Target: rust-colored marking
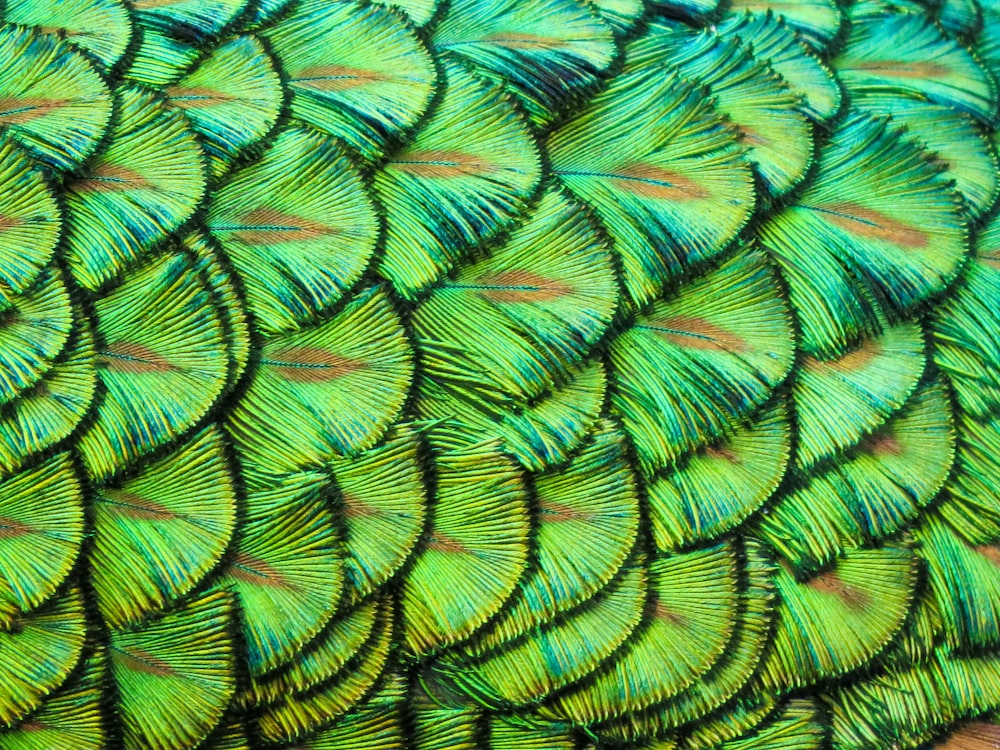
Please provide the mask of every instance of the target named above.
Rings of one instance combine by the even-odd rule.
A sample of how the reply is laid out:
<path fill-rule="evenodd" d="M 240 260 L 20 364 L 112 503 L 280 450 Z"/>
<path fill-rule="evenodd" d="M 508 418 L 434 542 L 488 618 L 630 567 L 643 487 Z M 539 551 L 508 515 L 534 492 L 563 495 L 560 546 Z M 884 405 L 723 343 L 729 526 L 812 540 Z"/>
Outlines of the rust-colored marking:
<path fill-rule="evenodd" d="M 812 578 L 806 585 L 819 592 L 826 594 L 832 594 L 836 596 L 852 609 L 860 609 L 871 605 L 870 595 L 864 591 L 843 581 L 835 571 L 827 571 Z"/>
<path fill-rule="evenodd" d="M 66 99 L 54 99 L 36 98 L 16 99 L 9 98 L 0 100 L 0 123 L 15 125 L 22 125 L 44 116 L 64 106 L 72 100 Z"/>
<path fill-rule="evenodd" d="M 590 521 L 594 519 L 595 514 L 588 512 L 583 512 L 577 509 L 563 504 L 550 502 L 542 500 L 540 503 L 540 510 L 543 515 L 543 520 L 547 522 Z"/>
<path fill-rule="evenodd" d="M 648 198 L 680 201 L 705 198 L 709 196 L 709 192 L 702 186 L 686 176 L 654 165 L 639 163 L 632 163 L 618 170 L 614 176 L 614 183 L 620 188 Z"/>
<path fill-rule="evenodd" d="M 144 497 L 136 493 L 117 489 L 106 489 L 103 493 L 111 503 L 112 507 L 120 513 L 134 519 L 145 520 L 176 519 L 177 514 L 161 504 Z"/>
<path fill-rule="evenodd" d="M 742 459 L 731 449 L 725 446 L 710 446 L 705 448 L 705 454 L 713 458 L 722 459 L 732 464 L 738 465 L 742 463 Z"/>
<path fill-rule="evenodd" d="M 869 436 L 864 440 L 863 447 L 876 456 L 884 456 L 888 455 L 897 456 L 901 455 L 904 451 L 904 445 L 888 430 L 879 430 Z"/>
<path fill-rule="evenodd" d="M 975 722 L 958 729 L 943 741 L 934 745 L 935 750 L 1000 750 L 1000 726 L 983 722 Z"/>
<path fill-rule="evenodd" d="M 770 139 L 766 138 L 756 130 L 748 126 L 742 124 L 738 127 L 741 135 L 741 140 L 753 146 L 762 146 L 770 144 Z"/>
<path fill-rule="evenodd" d="M 112 164 L 100 164 L 85 177 L 72 185 L 72 190 L 77 193 L 94 192 L 114 192 L 138 188 L 150 188 L 154 186 L 150 183 L 139 173 L 121 166 Z"/>
<path fill-rule="evenodd" d="M 568 46 L 563 40 L 539 35 L 511 32 L 504 32 L 484 37 L 481 41 L 513 49 L 559 48 Z"/>
<path fill-rule="evenodd" d="M 925 248 L 929 243 L 929 238 L 924 232 L 894 219 L 880 212 L 852 202 L 843 202 L 815 207 L 827 215 L 830 222 L 856 236 L 880 240 L 893 243 L 905 248 L 912 249 Z"/>
<path fill-rule="evenodd" d="M 653 606 L 653 617 L 657 619 L 678 627 L 683 627 L 687 626 L 688 622 L 687 618 L 672 610 L 658 597 L 656 597 Z"/>
<path fill-rule="evenodd" d="M 976 552 L 987 559 L 992 564 L 1000 568 L 1000 547 L 993 545 L 980 545 L 975 547 Z"/>
<path fill-rule="evenodd" d="M 323 236 L 338 233 L 337 229 L 303 217 L 285 213 L 269 207 L 259 207 L 247 213 L 236 224 L 218 224 L 212 227 L 218 231 L 233 231 L 239 239 L 251 245 L 274 244 L 286 242 L 312 240 Z"/>
<path fill-rule="evenodd" d="M 161 355 L 143 344 L 120 341 L 110 343 L 99 355 L 99 364 L 112 369 L 133 374 L 176 371 L 178 368 Z"/>
<path fill-rule="evenodd" d="M 23 225 L 25 223 L 24 220 L 17 217 L 12 217 L 0 215 L 0 231 L 2 231 Z"/>
<path fill-rule="evenodd" d="M 177 4 L 181 0 L 132 0 L 133 7 L 138 10 L 145 10 L 171 6 Z"/>
<path fill-rule="evenodd" d="M 258 585 L 281 589 L 294 590 L 295 588 L 278 570 L 262 559 L 243 553 L 238 553 L 235 558 L 233 563 L 229 568 L 230 575 L 237 579 L 254 585 Z"/>
<path fill-rule="evenodd" d="M 480 296 L 499 303 L 535 302 L 550 301 L 572 292 L 572 288 L 563 282 L 552 280 L 525 270 L 516 270 L 480 277 L 471 288 L 478 288 Z"/>
<path fill-rule="evenodd" d="M 342 493 L 342 501 L 344 509 L 344 514 L 346 518 L 372 517 L 383 515 L 378 509 L 371 507 L 349 493 Z"/>
<path fill-rule="evenodd" d="M 34 533 L 35 529 L 29 525 L 17 520 L 3 517 L 0 517 L 0 539 L 9 539 L 23 536 Z"/>
<path fill-rule="evenodd" d="M 470 551 L 464 544 L 446 535 L 436 532 L 431 537 L 427 545 L 428 549 L 454 554 L 469 553 Z"/>
<path fill-rule="evenodd" d="M 324 92 L 333 92 L 347 90 L 379 82 L 392 80 L 392 76 L 374 71 L 338 65 L 322 65 L 306 69 L 290 80 L 291 84 Z"/>
<path fill-rule="evenodd" d="M 977 248 L 977 259 L 981 262 L 996 268 L 1000 269 L 1000 246 L 996 247 L 986 248 Z M 0 230 L 4 226 L 0 224 Z M 1 222 L 3 217 L 0 217 Z"/>
<path fill-rule="evenodd" d="M 850 373 L 858 371 L 866 367 L 883 352 L 883 347 L 880 341 L 873 339 L 867 339 L 860 347 L 834 360 L 819 360 L 807 355 L 803 363 L 804 369 L 815 372 L 831 369 L 841 373 Z"/>
<path fill-rule="evenodd" d="M 185 87 L 176 85 L 167 87 L 165 91 L 173 104 L 183 109 L 194 109 L 206 107 L 221 103 L 225 103 L 237 100 L 235 96 L 203 86 L 195 87 Z"/>
<path fill-rule="evenodd" d="M 432 151 L 409 152 L 402 158 L 395 159 L 390 163 L 394 169 L 416 176 L 426 178 L 439 179 L 484 174 L 499 171 L 498 165 L 477 156 L 457 151 L 436 150 Z"/>
<path fill-rule="evenodd" d="M 145 651 L 137 649 L 116 649 L 115 653 L 119 661 L 124 663 L 129 669 L 159 677 L 168 677 L 176 674 L 175 670 L 166 662 Z"/>
<path fill-rule="evenodd" d="M 367 367 L 365 362 L 342 357 L 319 347 L 289 347 L 280 350 L 263 360 L 263 364 L 273 367 L 281 377 L 294 382 L 310 383 L 329 381 Z"/>
<path fill-rule="evenodd" d="M 877 72 L 889 77 L 900 78 L 927 79 L 938 79 L 950 77 L 953 72 L 949 67 L 935 62 L 927 61 L 874 60 L 861 62 L 855 65 L 853 69 L 873 72 Z"/>
<path fill-rule="evenodd" d="M 721 349 L 733 352 L 744 352 L 750 349 L 744 340 L 732 333 L 704 319 L 690 316 L 674 316 L 651 324 L 657 330 L 676 345 L 689 349 L 712 350 Z"/>

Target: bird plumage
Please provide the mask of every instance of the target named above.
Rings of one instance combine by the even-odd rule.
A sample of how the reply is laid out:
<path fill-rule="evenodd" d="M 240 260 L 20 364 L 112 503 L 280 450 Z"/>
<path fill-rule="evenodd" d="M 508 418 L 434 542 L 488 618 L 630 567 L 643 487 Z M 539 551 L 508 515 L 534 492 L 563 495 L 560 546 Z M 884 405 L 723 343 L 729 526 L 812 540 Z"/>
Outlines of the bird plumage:
<path fill-rule="evenodd" d="M 985 0 L 479 0 L 4 0 L 0 19 L 0 750 L 245 750 L 261 748 L 424 750 L 981 750 L 1000 746 L 1000 230 L 995 129 L 1000 125 L 1000 4 Z"/>

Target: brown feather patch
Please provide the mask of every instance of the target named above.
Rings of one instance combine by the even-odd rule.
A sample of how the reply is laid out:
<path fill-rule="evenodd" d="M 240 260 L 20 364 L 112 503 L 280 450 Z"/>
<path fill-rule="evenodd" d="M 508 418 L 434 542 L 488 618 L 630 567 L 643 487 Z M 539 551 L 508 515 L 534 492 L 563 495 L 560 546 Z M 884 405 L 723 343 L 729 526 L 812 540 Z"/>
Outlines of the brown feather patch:
<path fill-rule="evenodd" d="M 290 83 L 297 86 L 323 92 L 343 91 L 379 82 L 392 80 L 392 76 L 374 71 L 338 65 L 320 65 L 300 71 L 296 77 L 290 79 Z"/>
<path fill-rule="evenodd" d="M 541 500 L 539 504 L 540 511 L 546 522 L 589 521 L 595 517 L 593 513 L 583 512 L 575 508 L 562 504 Z"/>
<path fill-rule="evenodd" d="M 167 677 L 175 675 L 176 671 L 166 662 L 145 651 L 138 649 L 114 649 L 113 657 L 132 671 L 139 672 L 159 677 Z"/>
<path fill-rule="evenodd" d="M 35 532 L 33 527 L 18 520 L 0 517 L 0 539 L 10 539 L 31 534 Z"/>
<path fill-rule="evenodd" d="M 457 540 L 441 533 L 435 532 L 429 540 L 427 547 L 428 549 L 447 553 L 456 554 L 469 553 L 470 551 L 466 546 Z"/>
<path fill-rule="evenodd" d="M 674 344 L 688 349 L 711 350 L 721 349 L 733 352 L 744 352 L 749 349 L 747 342 L 734 334 L 704 319 L 691 316 L 674 316 L 651 324 Z"/>
<path fill-rule="evenodd" d="M 498 274 L 493 274 L 476 279 L 476 285 L 481 287 L 480 296 L 501 303 L 510 303 L 523 302 L 527 303 L 553 300 L 572 292 L 572 288 L 568 285 L 525 270 L 516 270 Z"/>
<path fill-rule="evenodd" d="M 653 165 L 641 163 L 634 163 L 617 170 L 614 181 L 615 185 L 621 189 L 649 198 L 665 200 L 683 201 L 709 197 L 709 191 L 685 175 Z"/>
<path fill-rule="evenodd" d="M 123 372 L 134 374 L 157 372 L 170 372 L 179 369 L 164 357 L 143 344 L 121 341 L 109 343 L 105 349 L 99 353 L 98 364 L 105 367 Z"/>
<path fill-rule="evenodd" d="M 273 367 L 281 377 L 294 382 L 312 383 L 332 380 L 367 367 L 365 362 L 340 356 L 321 348 L 304 346 L 302 347 L 288 347 L 277 351 L 271 356 L 263 360 L 262 363 Z"/>
<path fill-rule="evenodd" d="M 742 459 L 732 450 L 725 446 L 709 446 L 704 449 L 705 454 L 711 457 L 725 460 L 731 464 L 737 465 L 742 464 Z"/>
<path fill-rule="evenodd" d="M 484 37 L 481 41 L 512 49 L 535 49 L 542 48 L 551 49 L 560 48 L 568 46 L 564 40 L 539 35 L 511 32 L 504 32 Z"/>
<path fill-rule="evenodd" d="M 857 610 L 870 606 L 872 602 L 868 593 L 843 581 L 835 571 L 828 571 L 815 576 L 806 583 L 809 587 L 821 593 L 834 595 L 845 603 L 849 608 Z"/>
<path fill-rule="evenodd" d="M 663 603 L 658 597 L 654 597 L 652 609 L 653 617 L 664 622 L 680 627 L 686 626 L 689 623 L 685 617 L 672 610 Z"/>
<path fill-rule="evenodd" d="M 840 373 L 849 373 L 861 370 L 867 366 L 883 352 L 883 347 L 880 341 L 873 339 L 867 339 L 860 347 L 834 360 L 819 360 L 809 356 L 804 357 L 803 369 L 814 372 L 821 372 L 825 370 L 833 370 Z"/>
<path fill-rule="evenodd" d="M 336 233 L 338 229 L 298 216 L 282 212 L 270 207 L 263 206 L 252 210 L 241 217 L 238 224 L 229 226 L 225 225 L 216 228 L 225 231 L 233 231 L 240 240 L 250 245 L 279 244 L 285 242 L 305 241 Z"/>
<path fill-rule="evenodd" d="M 348 493 L 342 493 L 342 501 L 345 518 L 375 517 L 383 515 L 381 511 L 363 502 L 356 497 Z"/>
<path fill-rule="evenodd" d="M 156 187 L 150 183 L 139 173 L 124 167 L 112 164 L 100 164 L 85 177 L 72 185 L 72 190 L 77 193 L 114 192 L 139 188 L 143 190 Z"/>
<path fill-rule="evenodd" d="M 172 104 L 182 109 L 195 109 L 228 102 L 235 101 L 236 97 L 230 94 L 202 86 L 194 87 L 185 87 L 176 85 L 165 88 L 165 92 L 170 99 Z"/>
<path fill-rule="evenodd" d="M 857 236 L 889 242 L 910 249 L 926 248 L 929 243 L 929 236 L 918 228 L 909 226 L 883 213 L 852 202 L 842 202 L 818 207 L 825 213 L 833 224 L 848 232 Z"/>
<path fill-rule="evenodd" d="M 22 99 L 6 98 L 8 99 L 0 99 L 0 124 L 18 125 L 25 124 L 50 113 L 68 104 L 71 100 L 65 99 L 28 98 Z"/>
<path fill-rule="evenodd" d="M 122 514 L 135 519 L 143 520 L 176 519 L 178 515 L 161 504 L 144 497 L 136 493 L 117 489 L 107 489 L 102 492 L 112 503 L 112 508 Z"/>
<path fill-rule="evenodd" d="M 295 586 L 284 577 L 278 570 L 262 559 L 243 553 L 238 553 L 228 571 L 231 576 L 239 580 L 252 584 L 288 590 L 295 590 Z"/>
<path fill-rule="evenodd" d="M 933 746 L 935 750 L 1000 750 L 1000 726 L 981 722 L 974 722 L 963 727 L 954 732 L 945 740 Z"/>
<path fill-rule="evenodd" d="M 1000 547 L 993 545 L 980 545 L 974 548 L 978 554 L 985 558 L 993 565 L 1000 568 Z"/>
<path fill-rule="evenodd" d="M 412 152 L 402 155 L 407 158 L 396 158 L 390 162 L 393 169 L 423 178 L 449 178 L 485 174 L 498 171 L 499 167 L 495 164 L 480 157 L 457 151 L 443 150 Z"/>
<path fill-rule="evenodd" d="M 874 72 L 893 78 L 934 79 L 946 78 L 952 75 L 953 71 L 948 67 L 938 63 L 927 61 L 874 60 L 861 62 L 853 66 L 853 69 Z"/>
<path fill-rule="evenodd" d="M 892 433 L 890 429 L 881 429 L 872 434 L 863 441 L 862 447 L 871 453 L 876 456 L 885 456 L 887 455 L 898 456 L 903 454 L 905 449 L 903 445 Z"/>

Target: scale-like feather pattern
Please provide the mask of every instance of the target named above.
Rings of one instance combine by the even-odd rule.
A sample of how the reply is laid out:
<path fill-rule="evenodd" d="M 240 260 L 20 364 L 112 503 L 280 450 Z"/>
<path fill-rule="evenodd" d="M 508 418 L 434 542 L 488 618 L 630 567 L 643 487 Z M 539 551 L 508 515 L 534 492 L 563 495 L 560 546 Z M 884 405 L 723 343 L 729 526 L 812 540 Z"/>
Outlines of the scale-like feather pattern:
<path fill-rule="evenodd" d="M 988 0 L 6 0 L 0 3 L 0 750 L 986 750 L 1000 743 L 1000 222 L 998 208 L 1000 2 Z"/>

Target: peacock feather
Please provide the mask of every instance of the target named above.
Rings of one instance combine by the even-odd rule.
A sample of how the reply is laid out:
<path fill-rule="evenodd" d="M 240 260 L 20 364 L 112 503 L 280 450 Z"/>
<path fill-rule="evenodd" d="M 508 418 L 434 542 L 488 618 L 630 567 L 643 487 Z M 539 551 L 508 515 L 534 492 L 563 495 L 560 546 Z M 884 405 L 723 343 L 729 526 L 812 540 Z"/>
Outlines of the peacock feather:
<path fill-rule="evenodd" d="M 0 5 L 0 750 L 987 750 L 1000 748 L 1000 8 L 998 0 L 4 0 Z"/>

